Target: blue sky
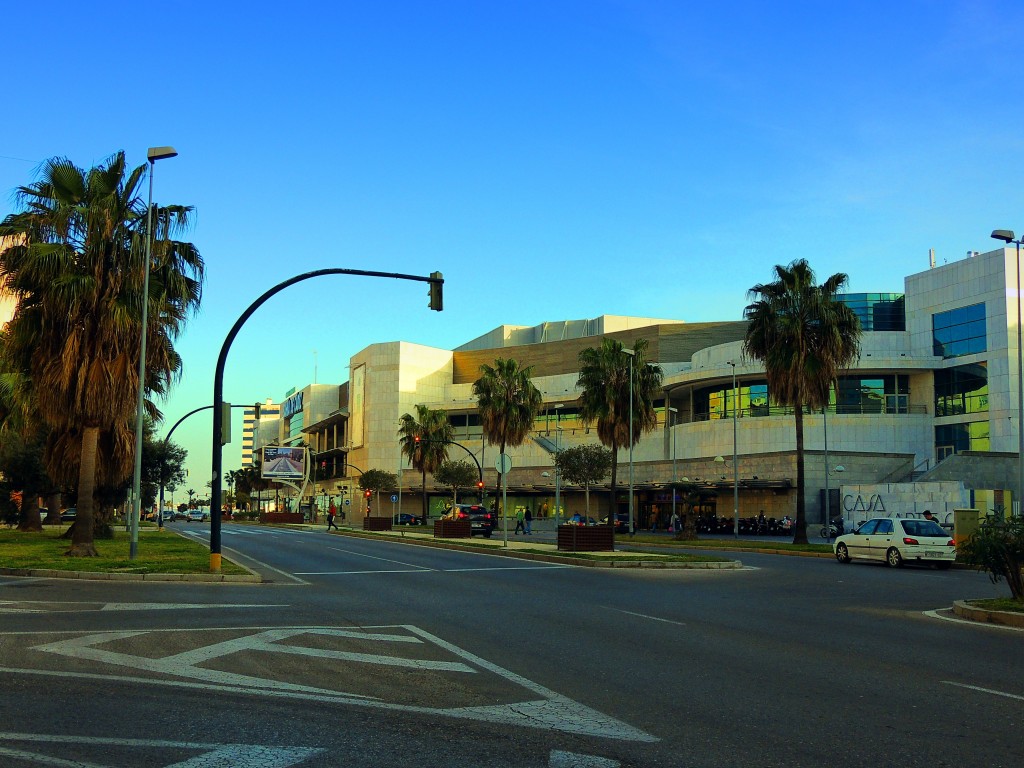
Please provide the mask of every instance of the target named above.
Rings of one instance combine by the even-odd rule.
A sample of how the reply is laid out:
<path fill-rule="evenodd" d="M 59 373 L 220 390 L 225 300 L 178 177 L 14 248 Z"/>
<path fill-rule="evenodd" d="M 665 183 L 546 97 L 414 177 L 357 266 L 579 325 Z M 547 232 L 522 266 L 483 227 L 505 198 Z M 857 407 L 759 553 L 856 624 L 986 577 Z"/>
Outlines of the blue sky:
<path fill-rule="evenodd" d="M 349 356 L 370 343 L 400 339 L 449 349 L 496 326 L 620 314 L 702 321 L 740 318 L 750 286 L 771 279 L 771 266 L 806 257 L 821 279 L 844 270 L 852 291 L 902 291 L 902 276 L 927 268 L 930 247 L 940 263 L 993 247 L 992 228 L 1024 229 L 1024 78 L 1022 74 L 1024 4 L 1011 0 L 868 2 L 628 2 L 624 0 L 232 3 L 20 3 L 5 9 L 6 115 L 0 126 L 0 216 L 12 211 L 11 190 L 33 180 L 38 161 L 60 154 L 87 168 L 123 148 L 133 164 L 143 164 L 147 146 L 172 144 L 181 155 L 156 167 L 155 199 L 197 207 L 192 238 L 208 264 L 203 307 L 177 345 L 184 359 L 184 377 L 164 405 L 167 428 L 189 410 L 211 402 L 213 370 L 222 340 L 245 307 L 272 285 L 302 272 L 328 267 L 446 275 L 444 313 L 429 312 L 424 284 L 354 277 L 329 277 L 293 286 L 264 305 L 240 332 L 228 359 L 225 394 L 233 402 L 254 402 L 312 382 L 343 382 Z M 210 419 L 197 414 L 174 434 L 189 451 L 190 486 L 202 491 L 210 473 Z M 239 466 L 240 420 L 224 468 Z"/>

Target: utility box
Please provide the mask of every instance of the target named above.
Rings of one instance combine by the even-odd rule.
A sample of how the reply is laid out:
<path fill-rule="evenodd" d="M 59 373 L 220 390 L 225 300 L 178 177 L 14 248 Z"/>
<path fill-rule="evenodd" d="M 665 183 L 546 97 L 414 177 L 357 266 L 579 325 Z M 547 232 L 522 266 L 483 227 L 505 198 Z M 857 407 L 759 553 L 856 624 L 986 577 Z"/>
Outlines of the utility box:
<path fill-rule="evenodd" d="M 982 516 L 979 510 L 975 509 L 954 509 L 953 513 L 954 519 L 954 541 L 957 546 L 962 542 L 967 540 L 970 536 L 978 530 Z"/>

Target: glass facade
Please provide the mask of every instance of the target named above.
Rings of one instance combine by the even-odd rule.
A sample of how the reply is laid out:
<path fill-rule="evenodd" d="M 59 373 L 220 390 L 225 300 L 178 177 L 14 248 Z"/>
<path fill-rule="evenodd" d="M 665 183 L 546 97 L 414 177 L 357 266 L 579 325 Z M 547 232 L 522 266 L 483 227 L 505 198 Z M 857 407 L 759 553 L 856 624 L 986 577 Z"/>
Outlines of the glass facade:
<path fill-rule="evenodd" d="M 932 315 L 934 355 L 949 358 L 987 351 L 985 311 L 984 302 Z"/>
<path fill-rule="evenodd" d="M 856 293 L 838 295 L 837 299 L 851 308 L 857 315 L 860 321 L 862 330 L 866 332 L 877 331 L 905 331 L 906 327 L 904 295 L 895 293 Z"/>
<path fill-rule="evenodd" d="M 694 391 L 694 407 L 697 418 L 706 418 L 711 420 L 732 418 L 734 406 L 734 392 L 730 384 L 725 387 L 719 386 Z M 746 383 L 737 382 L 738 400 L 735 406 L 738 406 L 737 416 L 768 416 L 769 406 L 766 380 Z"/>
<path fill-rule="evenodd" d="M 959 366 L 935 372 L 935 415 L 939 417 L 988 412 L 989 408 L 988 397 L 987 363 L 981 363 Z"/>
<path fill-rule="evenodd" d="M 909 383 L 908 375 L 895 375 L 875 376 L 844 376 L 839 378 L 837 390 L 832 394 L 831 399 L 837 413 L 908 413 Z"/>
<path fill-rule="evenodd" d="M 989 428 L 988 420 L 958 424 L 935 426 L 936 459 L 940 461 L 952 454 L 964 451 L 986 451 L 990 449 Z"/>

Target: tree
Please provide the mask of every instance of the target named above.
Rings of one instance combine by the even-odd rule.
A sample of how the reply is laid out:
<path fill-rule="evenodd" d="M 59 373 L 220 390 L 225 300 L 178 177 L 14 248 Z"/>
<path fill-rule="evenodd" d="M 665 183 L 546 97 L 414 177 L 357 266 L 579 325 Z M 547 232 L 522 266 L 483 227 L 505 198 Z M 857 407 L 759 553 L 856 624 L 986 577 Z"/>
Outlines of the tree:
<path fill-rule="evenodd" d="M 851 308 L 837 299 L 837 293 L 847 285 L 848 276 L 837 272 L 819 286 L 815 284 L 815 275 L 805 259 L 793 261 L 788 267 L 775 266 L 775 282 L 755 285 L 748 293 L 751 303 L 744 309 L 744 316 L 749 322 L 743 346 L 744 353 L 764 364 L 770 401 L 793 407 L 796 437 L 797 489 L 794 543 L 806 543 L 804 443 L 803 421 L 805 408 L 818 409 L 828 407 L 830 390 L 837 381 L 840 370 L 849 367 L 859 356 L 861 330 L 859 320 Z"/>
<path fill-rule="evenodd" d="M 585 490 L 586 516 L 590 515 L 589 485 L 601 482 L 608 474 L 612 466 L 613 458 L 611 451 L 597 444 L 584 444 L 563 450 L 555 455 L 555 465 L 562 478 L 575 485 L 583 485 Z"/>
<path fill-rule="evenodd" d="M 453 492 L 453 505 L 457 503 L 457 496 L 459 488 L 472 487 L 478 481 L 478 474 L 476 466 L 466 461 L 444 461 L 434 474 L 435 480 L 445 486 L 452 488 Z"/>
<path fill-rule="evenodd" d="M 520 368 L 517 360 L 497 358 L 493 367 L 485 364 L 480 367 L 481 377 L 473 383 L 473 392 L 477 399 L 483 432 L 488 442 L 499 447 L 500 454 L 504 454 L 507 446 L 515 447 L 524 443 L 528 437 L 542 403 L 542 395 L 531 379 L 532 367 Z"/>
<path fill-rule="evenodd" d="M 138 377 L 142 307 L 148 301 L 146 393 L 162 396 L 180 373 L 181 361 L 172 344 L 200 302 L 203 262 L 195 246 L 171 237 L 188 226 L 191 208 L 179 206 L 154 207 L 152 263 L 146 264 L 147 206 L 140 194 L 147 167 L 128 171 L 123 151 L 86 172 L 62 157 L 46 162 L 39 181 L 18 189 L 15 197 L 23 209 L 3 219 L 0 235 L 15 243 L 0 251 L 0 277 L 17 296 L 16 312 L 8 327 L 4 354 L 11 369 L 28 375 L 39 417 L 58 437 L 77 446 L 76 481 L 78 515 L 68 556 L 94 556 L 93 529 L 94 494 L 99 480 L 115 485 L 130 474 L 134 447 L 132 437 Z M 51 477 L 62 483 L 70 447 L 46 455 Z M 149 415 L 158 420 L 160 413 L 151 400 L 146 402 Z M 142 294 L 146 269 L 151 272 L 149 295 Z"/>
<path fill-rule="evenodd" d="M 445 411 L 431 409 L 421 404 L 416 404 L 416 416 L 409 413 L 402 414 L 398 431 L 402 452 L 409 460 L 411 465 L 421 472 L 422 484 L 422 518 L 425 523 L 428 516 L 428 498 L 426 484 L 426 472 L 434 473 L 447 458 L 447 445 L 452 441 L 453 429 Z"/>
<path fill-rule="evenodd" d="M 1024 602 L 1024 536 L 1024 517 L 1018 516 L 1006 518 L 1001 515 L 994 515 L 988 517 L 968 539 L 957 546 L 957 557 L 960 561 L 986 571 L 992 583 L 997 584 L 1005 578 L 1013 600 Z"/>
<path fill-rule="evenodd" d="M 193 509 L 193 497 L 198 493 L 194 489 L 190 488 L 187 490 L 187 494 L 189 497 L 189 509 Z"/>
<path fill-rule="evenodd" d="M 393 490 L 397 487 L 397 476 L 393 473 L 378 469 L 370 469 L 360 475 L 359 480 L 359 485 L 362 490 L 367 491 L 377 495 L 377 511 L 379 517 L 380 515 L 380 501 L 379 494 L 382 492 L 389 492 Z"/>
<path fill-rule="evenodd" d="M 685 478 L 672 484 L 677 497 L 677 501 L 682 510 L 680 517 L 680 530 L 676 532 L 675 539 L 680 540 L 695 540 L 699 538 L 697 531 L 697 516 L 695 512 L 696 507 L 700 504 L 704 495 L 709 492 L 699 484 Z"/>
<path fill-rule="evenodd" d="M 630 393 L 632 389 L 632 427 L 633 446 L 638 443 L 644 432 L 654 429 L 657 422 L 653 401 L 661 388 L 663 372 L 660 366 L 648 363 L 646 359 L 648 344 L 647 339 L 636 339 L 631 357 L 625 350 L 621 342 L 605 337 L 600 346 L 582 350 L 579 355 L 580 372 L 576 387 L 581 390 L 580 415 L 585 424 L 595 423 L 600 442 L 611 449 L 612 457 L 610 501 L 608 524 L 614 527 L 616 507 L 618 450 L 623 447 L 630 447 Z M 632 387 L 629 381 L 632 371 Z"/>

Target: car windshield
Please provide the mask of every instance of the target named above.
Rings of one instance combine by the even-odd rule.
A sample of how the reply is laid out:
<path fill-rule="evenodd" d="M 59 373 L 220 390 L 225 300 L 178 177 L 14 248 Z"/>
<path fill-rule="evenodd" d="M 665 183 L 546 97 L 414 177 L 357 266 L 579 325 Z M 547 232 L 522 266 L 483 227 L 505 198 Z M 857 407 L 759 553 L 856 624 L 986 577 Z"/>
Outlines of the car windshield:
<path fill-rule="evenodd" d="M 941 537 L 948 538 L 949 534 L 938 523 L 928 520 L 904 520 L 902 524 L 905 531 L 909 536 L 934 537 Z"/>

